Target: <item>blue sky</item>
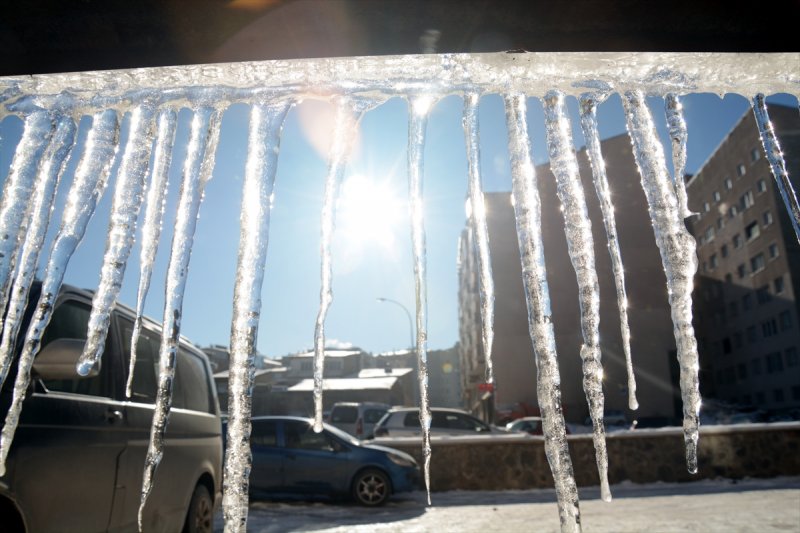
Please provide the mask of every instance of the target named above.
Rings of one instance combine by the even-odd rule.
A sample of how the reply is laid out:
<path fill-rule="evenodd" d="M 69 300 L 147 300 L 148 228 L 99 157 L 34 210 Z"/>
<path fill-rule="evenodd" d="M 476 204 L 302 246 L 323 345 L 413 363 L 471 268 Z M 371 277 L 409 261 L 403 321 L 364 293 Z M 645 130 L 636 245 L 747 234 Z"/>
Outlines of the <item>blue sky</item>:
<path fill-rule="evenodd" d="M 409 322 L 400 307 L 375 301 L 378 296 L 397 300 L 414 313 L 414 291 L 407 195 L 406 148 L 408 123 L 406 101 L 394 98 L 367 114 L 362 120 L 358 145 L 346 174 L 333 249 L 334 298 L 325 327 L 330 344 L 353 344 L 373 353 L 409 347 Z M 284 127 L 275 193 L 258 347 L 266 355 L 279 356 L 311 347 L 319 296 L 319 260 L 320 218 L 331 110 L 325 102 L 305 102 L 290 111 Z M 239 229 L 241 190 L 247 146 L 248 107 L 236 104 L 225 113 L 213 177 L 207 186 L 196 234 L 185 298 L 182 333 L 199 345 L 228 344 Z M 464 206 L 467 184 L 461 98 L 447 97 L 434 106 L 428 123 L 425 157 L 424 199 L 428 257 L 428 348 L 450 348 L 458 339 L 456 258 L 458 238 L 465 222 Z M 744 97 L 700 94 L 683 98 L 689 137 L 687 172 L 694 173 L 749 108 Z M 511 186 L 502 98 L 493 94 L 483 98 L 480 105 L 481 151 L 484 186 L 487 191 L 509 191 Z M 163 309 L 163 286 L 190 112 L 181 110 L 175 145 L 166 218 L 145 313 L 160 322 Z M 67 269 L 66 282 L 83 288 L 97 286 L 114 181 L 113 177 L 84 240 Z M 536 164 L 547 162 L 543 116 L 538 99 L 529 99 L 529 130 Z M 598 108 L 601 138 L 626 133 L 619 97 L 614 96 Z M 0 179 L 5 179 L 22 123 L 12 116 L 0 123 Z M 128 305 L 135 306 L 139 247 L 134 248 L 119 299 Z M 46 252 L 59 225 L 67 186 L 79 158 L 72 157 L 61 185 L 45 248 Z M 584 143 L 577 120 L 577 102 L 570 97 L 574 142 L 579 149 Z M 662 102 L 658 99 L 650 100 L 663 140 L 667 137 Z M 796 106 L 794 97 L 780 95 L 770 100 Z M 89 122 L 83 119 L 79 133 L 78 154 Z M 365 195 L 372 199 L 366 210 L 358 200 Z"/>

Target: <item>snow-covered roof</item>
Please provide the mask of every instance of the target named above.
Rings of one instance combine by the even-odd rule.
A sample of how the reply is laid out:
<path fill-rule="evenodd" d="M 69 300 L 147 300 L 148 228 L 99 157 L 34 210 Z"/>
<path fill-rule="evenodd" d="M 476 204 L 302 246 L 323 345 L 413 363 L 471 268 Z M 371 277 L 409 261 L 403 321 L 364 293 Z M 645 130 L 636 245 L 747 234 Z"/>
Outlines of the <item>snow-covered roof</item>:
<path fill-rule="evenodd" d="M 273 368 L 257 369 L 254 374 L 255 378 L 268 373 L 280 373 L 288 371 L 286 367 L 276 367 L 278 368 Z M 225 370 L 213 374 L 213 379 L 219 379 L 228 378 L 229 374 L 229 370 Z"/>
<path fill-rule="evenodd" d="M 379 378 L 360 379 L 358 378 L 335 378 L 323 380 L 323 390 L 391 390 L 398 381 L 398 377 L 383 377 Z M 314 383 L 313 379 L 304 379 L 286 390 L 293 392 L 313 391 L 314 387 Z"/>
<path fill-rule="evenodd" d="M 412 368 L 390 368 L 386 369 L 382 368 L 366 368 L 360 370 L 358 374 L 358 378 L 371 378 L 392 377 L 390 376 L 398 377 L 406 375 L 414 371 Z"/>
<path fill-rule="evenodd" d="M 362 352 L 359 350 L 325 350 L 325 358 L 334 357 L 345 357 L 359 354 Z M 287 358 L 309 358 L 314 356 L 314 351 L 310 351 L 308 352 L 300 353 L 284 356 Z"/>

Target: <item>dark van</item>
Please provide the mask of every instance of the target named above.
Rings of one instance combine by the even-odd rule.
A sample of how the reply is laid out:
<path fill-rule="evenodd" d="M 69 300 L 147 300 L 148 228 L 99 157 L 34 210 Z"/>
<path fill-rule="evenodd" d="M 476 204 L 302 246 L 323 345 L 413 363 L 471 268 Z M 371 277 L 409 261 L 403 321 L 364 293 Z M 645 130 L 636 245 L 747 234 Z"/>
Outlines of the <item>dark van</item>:
<path fill-rule="evenodd" d="M 3 531 L 48 532 L 138 532 L 137 518 L 145 457 L 149 441 L 157 383 L 160 326 L 146 318 L 139 342 L 131 399 L 124 397 L 135 313 L 118 303 L 113 314 L 100 370 L 85 377 L 70 374 L 85 342 L 92 296 L 89 292 L 65 286 L 57 300 L 52 319 L 44 334 L 41 350 L 34 363 L 31 384 L 7 462 L 6 475 L 0 479 L 0 522 Z M 143 517 L 143 532 L 212 532 L 214 509 L 221 500 L 222 456 L 221 419 L 210 366 L 205 354 L 182 338 L 177 357 L 173 405 L 166 434 L 166 446 Z M 15 374 L 13 367 L 0 394 L 0 421 L 10 406 Z M 29 321 L 41 287 L 32 287 L 26 321 Z"/>

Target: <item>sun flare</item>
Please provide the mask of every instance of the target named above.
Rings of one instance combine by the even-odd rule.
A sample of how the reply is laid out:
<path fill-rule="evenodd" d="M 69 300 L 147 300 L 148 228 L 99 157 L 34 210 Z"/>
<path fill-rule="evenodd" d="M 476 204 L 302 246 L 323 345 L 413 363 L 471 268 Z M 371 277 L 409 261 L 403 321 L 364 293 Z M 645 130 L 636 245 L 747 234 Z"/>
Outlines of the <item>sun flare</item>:
<path fill-rule="evenodd" d="M 345 238 L 348 246 L 370 246 L 377 245 L 387 250 L 393 250 L 397 244 L 397 232 L 401 230 L 400 223 L 407 210 L 406 202 L 397 193 L 388 180 L 370 179 L 362 175 L 353 175 L 346 180 L 342 188 L 337 210 L 337 219 L 338 233 Z"/>

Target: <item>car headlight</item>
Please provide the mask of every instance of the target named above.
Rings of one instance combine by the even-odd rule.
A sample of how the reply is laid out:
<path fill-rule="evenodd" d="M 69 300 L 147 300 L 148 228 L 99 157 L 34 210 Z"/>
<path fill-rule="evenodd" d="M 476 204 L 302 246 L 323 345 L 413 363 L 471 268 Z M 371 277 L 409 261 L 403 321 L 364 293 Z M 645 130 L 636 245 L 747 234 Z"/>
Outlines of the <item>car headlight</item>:
<path fill-rule="evenodd" d="M 400 466 L 405 467 L 415 467 L 416 465 L 415 460 L 407 458 L 403 456 L 395 454 L 387 454 L 389 459 L 394 463 Z"/>

